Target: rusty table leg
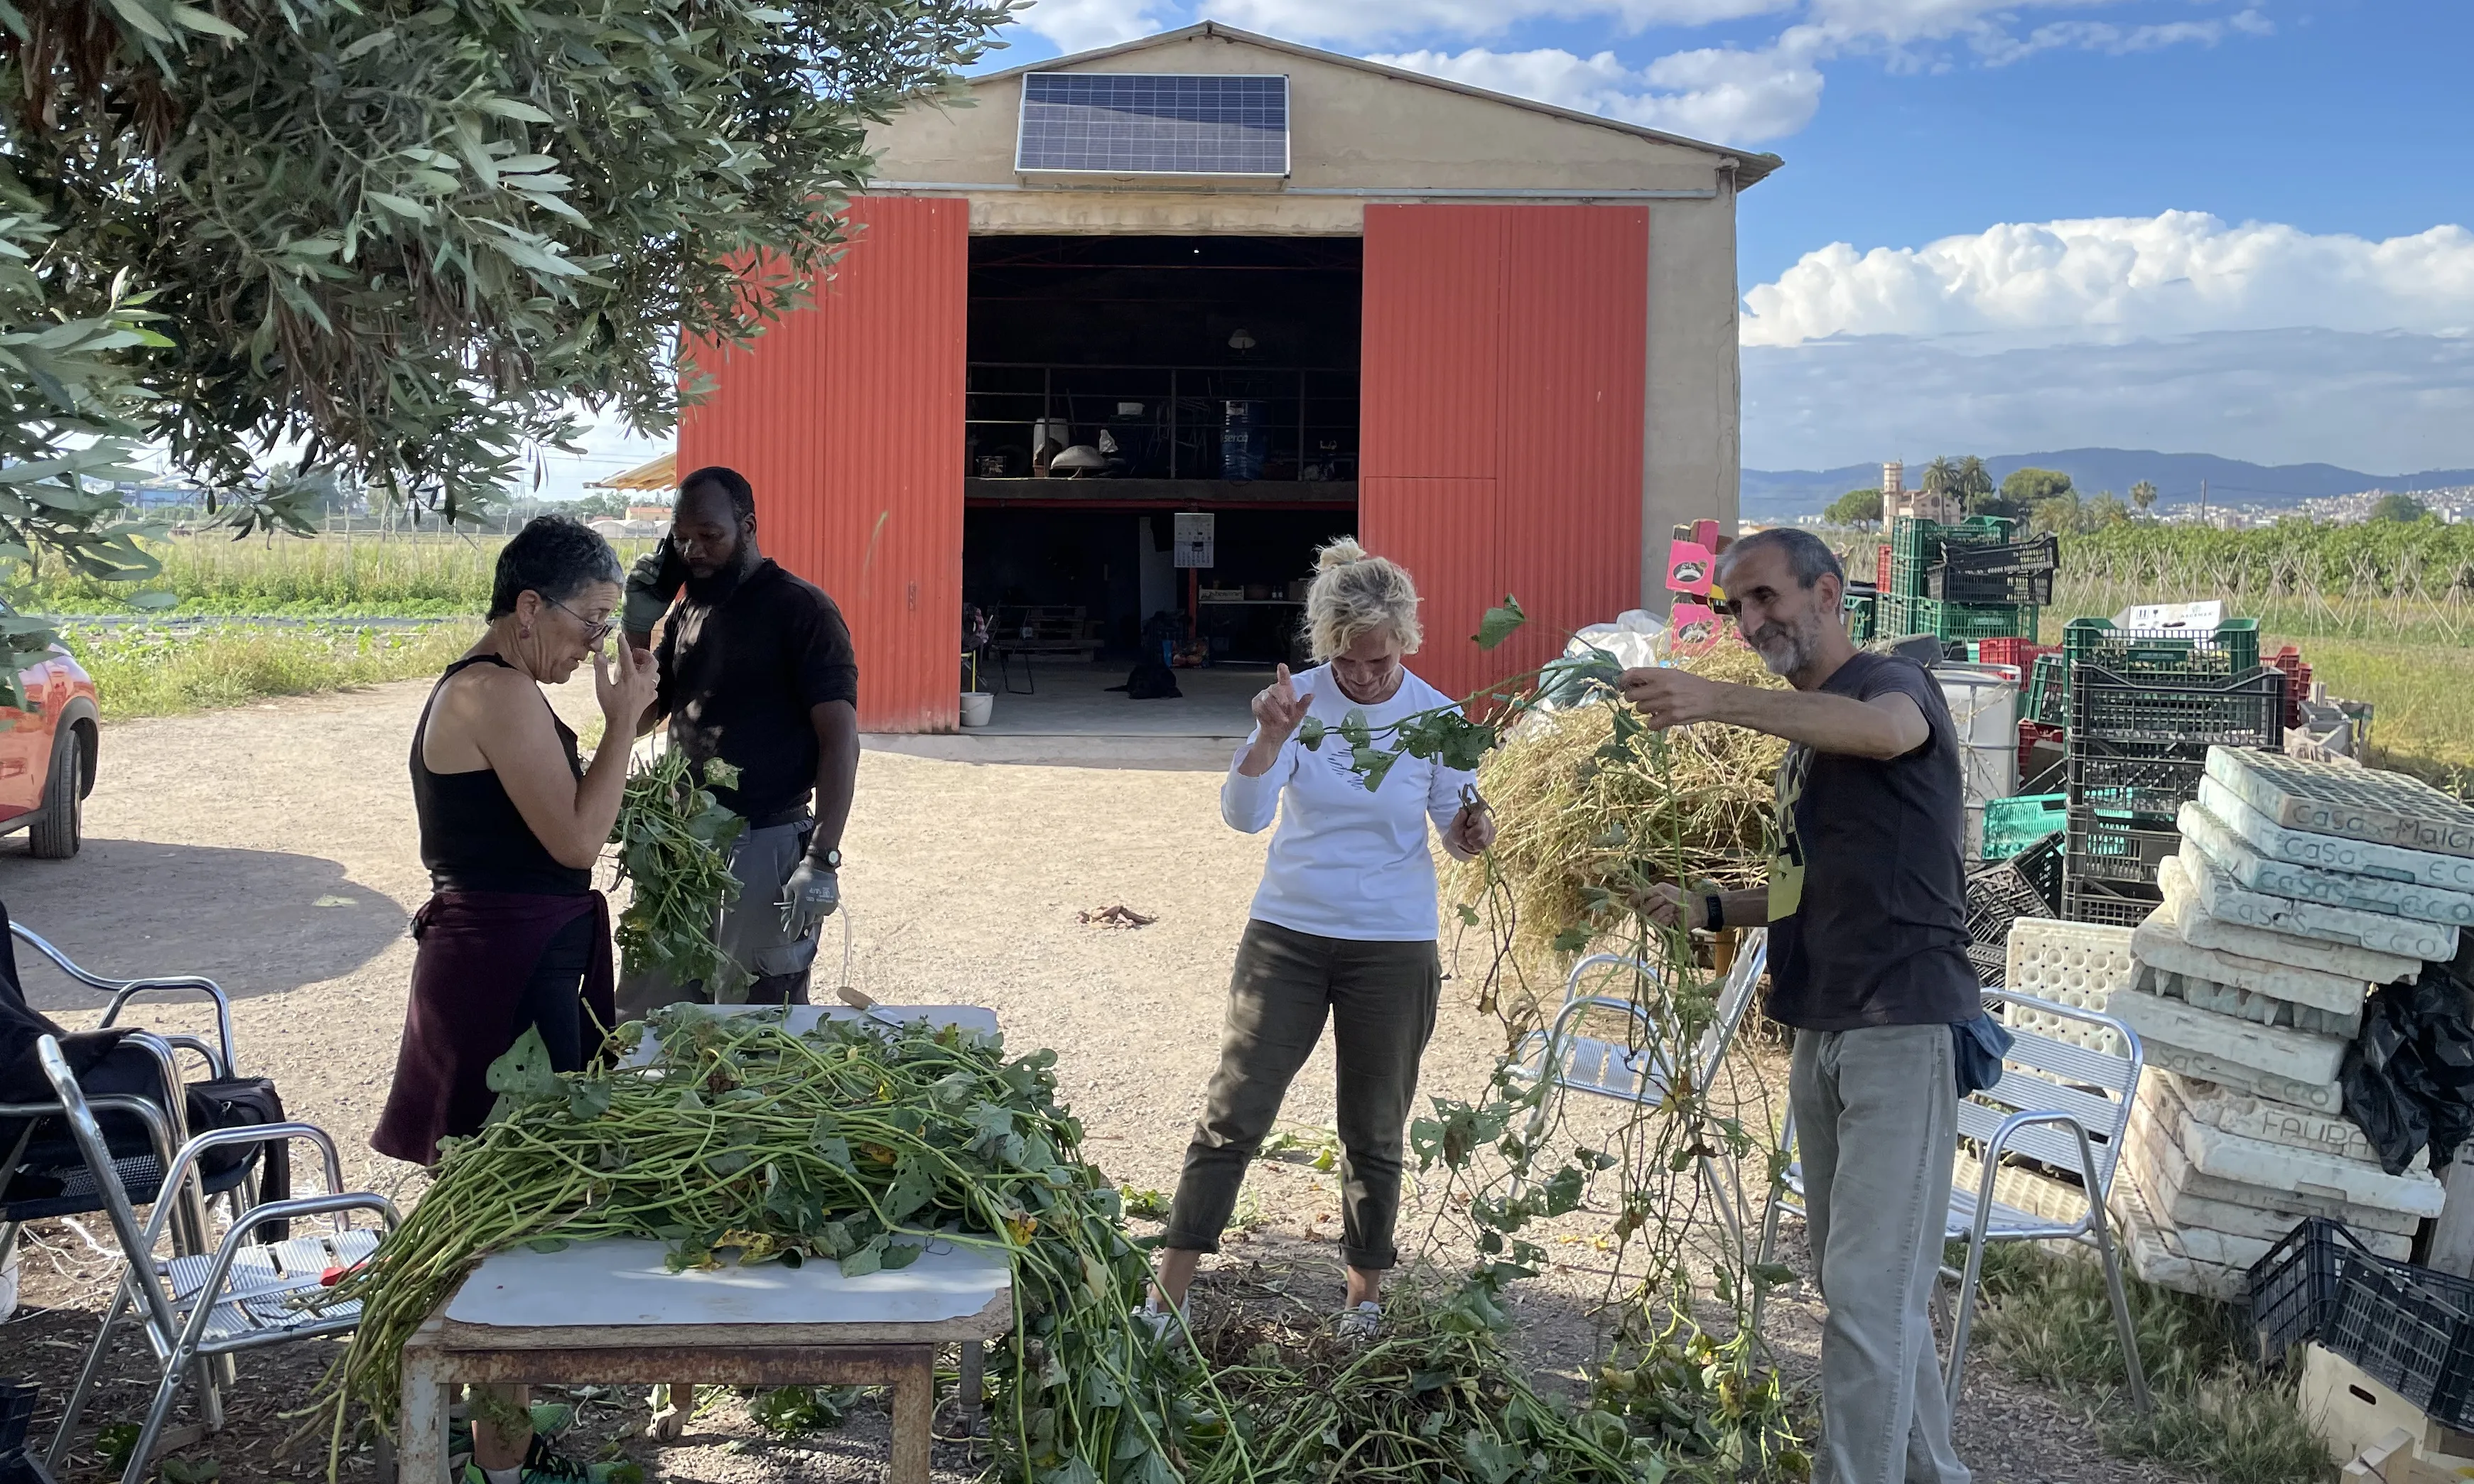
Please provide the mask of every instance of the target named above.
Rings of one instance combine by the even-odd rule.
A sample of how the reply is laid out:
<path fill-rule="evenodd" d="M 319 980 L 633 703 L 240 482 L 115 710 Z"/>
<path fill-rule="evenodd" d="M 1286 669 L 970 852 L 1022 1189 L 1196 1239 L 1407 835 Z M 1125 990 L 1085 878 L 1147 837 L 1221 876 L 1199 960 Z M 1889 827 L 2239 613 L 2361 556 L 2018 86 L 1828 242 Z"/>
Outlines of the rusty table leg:
<path fill-rule="evenodd" d="M 401 1407 L 399 1420 L 399 1440 L 396 1455 L 398 1479 L 403 1484 L 435 1484 L 448 1476 L 448 1396 L 435 1360 L 427 1351 L 407 1346 L 401 1356 Z"/>

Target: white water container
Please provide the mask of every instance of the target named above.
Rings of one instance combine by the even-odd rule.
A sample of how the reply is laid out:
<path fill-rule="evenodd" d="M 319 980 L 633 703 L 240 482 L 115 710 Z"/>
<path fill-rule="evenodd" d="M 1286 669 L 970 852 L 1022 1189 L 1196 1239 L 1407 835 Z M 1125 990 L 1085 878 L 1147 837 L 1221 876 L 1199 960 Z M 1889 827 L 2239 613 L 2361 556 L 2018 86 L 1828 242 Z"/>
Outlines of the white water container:
<path fill-rule="evenodd" d="M 2018 744 L 2017 723 L 2018 687 L 1996 667 L 1944 665 L 1933 671 L 1948 704 L 1959 746 L 1965 805 L 1974 818 L 1980 821 L 1982 806 L 1989 800 L 2016 794 Z"/>

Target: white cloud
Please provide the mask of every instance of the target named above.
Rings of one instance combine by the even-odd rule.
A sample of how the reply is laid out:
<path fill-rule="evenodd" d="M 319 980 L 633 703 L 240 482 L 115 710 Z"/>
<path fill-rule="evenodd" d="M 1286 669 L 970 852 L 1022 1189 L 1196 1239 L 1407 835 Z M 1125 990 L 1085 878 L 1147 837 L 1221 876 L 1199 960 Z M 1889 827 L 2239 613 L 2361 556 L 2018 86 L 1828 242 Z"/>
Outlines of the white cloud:
<path fill-rule="evenodd" d="M 2279 329 L 2222 332 L 2098 345 L 1973 353 L 1953 341 L 1889 336 L 1746 349 L 1743 364 L 1743 457 L 1748 469 L 1826 469 L 1895 455 L 1898 450 L 1978 449 L 1988 453 L 2090 447 L 2198 450 L 2268 464 L 2323 461 L 2381 474 L 2474 468 L 2474 336 Z"/>
<path fill-rule="evenodd" d="M 2142 25 L 2126 27 L 2100 21 L 2069 21 L 2047 24 L 2018 37 L 1994 28 L 1977 36 L 1974 45 L 1988 65 L 2007 65 L 2042 51 L 2057 49 L 2095 50 L 2117 56 L 2159 50 L 2182 43 L 2212 47 L 2232 35 L 2264 36 L 2273 34 L 2273 25 L 2255 10 L 2245 10 L 2226 18 Z"/>
<path fill-rule="evenodd" d="M 1104 47 L 1155 34 L 1179 23 L 1161 14 L 1162 0 L 1037 0 L 1018 14 L 1013 22 L 1044 37 L 1067 53 Z"/>
<path fill-rule="evenodd" d="M 2151 218 L 2107 218 L 1998 225 L 1977 234 L 1947 237 L 1920 248 L 1877 248 L 1861 254 L 1843 242 L 1808 254 L 1778 279 L 1746 293 L 1745 344 L 1786 347 L 1826 336 L 1984 334 L 2013 346 L 2300 326 L 2365 331 L 2474 332 L 2474 231 L 2452 224 L 2377 242 L 2346 234 L 2315 235 L 2282 224 L 2229 225 L 2205 212 L 2169 211 Z"/>
<path fill-rule="evenodd" d="M 1374 61 L 1473 85 L 1688 135 L 1732 143 L 1755 143 L 1793 134 L 1809 122 L 1818 106 L 1825 80 L 1816 69 L 1771 51 L 1705 48 L 1667 55 L 1636 71 L 1606 51 L 1586 59 L 1557 48 L 1509 54 L 1474 48 L 1456 55 L 1431 51 L 1374 57 Z"/>

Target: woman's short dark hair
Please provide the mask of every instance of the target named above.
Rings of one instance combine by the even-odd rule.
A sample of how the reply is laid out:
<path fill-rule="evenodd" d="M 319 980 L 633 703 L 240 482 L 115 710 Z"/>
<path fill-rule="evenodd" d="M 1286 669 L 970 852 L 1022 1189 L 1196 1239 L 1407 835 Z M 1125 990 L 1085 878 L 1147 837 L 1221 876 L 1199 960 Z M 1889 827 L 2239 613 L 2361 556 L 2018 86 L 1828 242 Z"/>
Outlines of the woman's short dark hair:
<path fill-rule="evenodd" d="M 600 535 L 570 516 L 546 515 L 533 518 L 502 547 L 496 564 L 492 602 L 486 617 L 492 620 L 512 614 L 521 592 L 532 591 L 547 601 L 566 601 L 595 583 L 623 583 L 624 574 L 614 548 Z"/>

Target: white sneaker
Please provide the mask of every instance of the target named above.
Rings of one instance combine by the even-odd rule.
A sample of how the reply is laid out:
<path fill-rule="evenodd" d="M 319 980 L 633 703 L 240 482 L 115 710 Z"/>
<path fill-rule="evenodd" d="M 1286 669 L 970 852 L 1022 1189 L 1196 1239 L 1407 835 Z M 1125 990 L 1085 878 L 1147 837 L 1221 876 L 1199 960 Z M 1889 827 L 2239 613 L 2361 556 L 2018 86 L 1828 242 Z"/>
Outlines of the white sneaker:
<path fill-rule="evenodd" d="M 1164 1309 L 1159 1306 L 1157 1295 L 1146 1299 L 1145 1304 L 1131 1313 L 1131 1320 L 1149 1330 L 1155 1343 L 1166 1344 L 1172 1326 L 1182 1329 L 1186 1317 L 1181 1305 L 1172 1309 Z"/>
<path fill-rule="evenodd" d="M 1338 1320 L 1338 1335 L 1345 1343 L 1359 1344 L 1374 1340 L 1380 1333 L 1381 1306 L 1374 1301 L 1365 1301 L 1353 1307 L 1344 1310 Z"/>

